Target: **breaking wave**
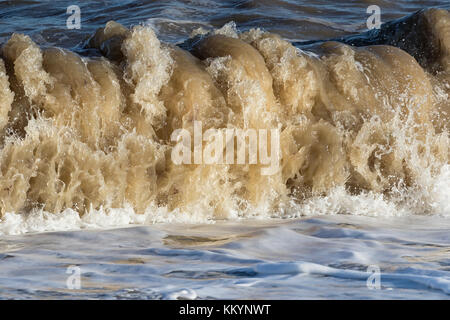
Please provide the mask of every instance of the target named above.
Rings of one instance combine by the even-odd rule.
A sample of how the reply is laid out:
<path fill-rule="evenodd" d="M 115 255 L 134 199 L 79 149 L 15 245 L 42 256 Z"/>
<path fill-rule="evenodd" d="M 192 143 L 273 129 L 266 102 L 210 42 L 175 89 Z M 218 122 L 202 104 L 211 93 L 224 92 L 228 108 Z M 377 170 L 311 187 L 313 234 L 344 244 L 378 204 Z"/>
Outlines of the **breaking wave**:
<path fill-rule="evenodd" d="M 0 50 L 0 233 L 17 233 L 165 221 L 202 222 L 236 218 L 294 217 L 317 214 L 362 214 L 367 215 L 450 214 L 447 196 L 450 190 L 449 148 L 450 90 L 450 13 L 446 10 L 430 9 L 384 25 L 378 30 L 333 41 L 292 44 L 273 34 L 256 29 L 241 33 L 230 23 L 212 33 L 200 29 L 179 46 L 160 42 L 151 27 L 142 25 L 130 29 L 111 21 L 85 41 L 77 53 L 59 48 L 40 48 L 27 35 L 13 34 Z M 204 129 L 281 129 L 281 171 L 271 176 L 261 175 L 260 165 L 195 164 L 178 166 L 171 161 L 171 133 L 180 128 L 193 132 L 193 121 L 201 121 Z"/>

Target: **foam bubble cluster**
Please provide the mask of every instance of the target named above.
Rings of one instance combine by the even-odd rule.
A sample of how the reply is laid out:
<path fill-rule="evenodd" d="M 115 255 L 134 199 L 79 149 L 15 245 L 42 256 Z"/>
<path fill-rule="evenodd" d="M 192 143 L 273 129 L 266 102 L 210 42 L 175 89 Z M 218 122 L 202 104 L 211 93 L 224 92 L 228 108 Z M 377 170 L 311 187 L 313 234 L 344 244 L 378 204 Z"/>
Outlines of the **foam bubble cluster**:
<path fill-rule="evenodd" d="M 394 206 L 407 206 L 417 213 L 433 213 L 444 210 L 439 201 L 447 201 L 439 193 L 448 186 L 449 142 L 448 133 L 450 81 L 450 15 L 448 11 L 433 9 L 422 13 L 419 28 L 426 28 L 433 52 L 425 55 L 388 45 L 378 45 L 357 47 L 337 42 L 326 42 L 309 48 L 310 52 L 300 50 L 278 36 L 255 29 L 240 34 L 231 24 L 210 33 L 203 33 L 190 40 L 189 50 L 160 42 L 151 27 L 139 26 L 128 29 L 112 21 L 98 31 L 85 43 L 86 47 L 99 52 L 102 57 L 85 57 L 61 48 L 39 48 L 27 35 L 13 34 L 0 50 L 0 217 L 27 213 L 37 210 L 54 214 L 76 211 L 79 215 L 126 207 L 139 215 L 157 207 L 181 215 L 193 216 L 203 213 L 210 219 L 256 216 L 290 216 L 294 209 L 300 216 L 318 198 L 336 200 L 336 189 L 347 195 L 347 200 L 358 196 L 390 202 Z M 177 165 L 172 162 L 170 154 L 175 145 L 170 134 L 181 128 L 193 132 L 194 121 L 201 121 L 204 129 L 280 129 L 281 170 L 272 176 L 261 175 L 260 164 L 203 164 Z M 352 205 L 339 203 L 337 213 L 347 212 Z M 420 38 L 407 38 L 412 43 Z"/>

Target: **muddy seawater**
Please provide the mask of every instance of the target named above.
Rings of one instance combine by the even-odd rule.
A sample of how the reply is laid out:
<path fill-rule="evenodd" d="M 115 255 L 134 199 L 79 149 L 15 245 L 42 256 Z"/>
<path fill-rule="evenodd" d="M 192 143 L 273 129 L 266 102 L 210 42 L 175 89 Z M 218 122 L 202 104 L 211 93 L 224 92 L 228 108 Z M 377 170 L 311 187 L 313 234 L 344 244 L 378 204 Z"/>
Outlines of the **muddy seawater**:
<path fill-rule="evenodd" d="M 450 14 L 448 1 L 345 1 L 337 4 L 330 1 L 196 1 L 102 1 L 89 2 L 51 1 L 0 1 L 0 210 L 0 299 L 74 298 L 103 299 L 448 299 L 450 295 Z M 380 9 L 375 19 L 368 7 Z M 382 25 L 368 29 L 375 20 Z"/>

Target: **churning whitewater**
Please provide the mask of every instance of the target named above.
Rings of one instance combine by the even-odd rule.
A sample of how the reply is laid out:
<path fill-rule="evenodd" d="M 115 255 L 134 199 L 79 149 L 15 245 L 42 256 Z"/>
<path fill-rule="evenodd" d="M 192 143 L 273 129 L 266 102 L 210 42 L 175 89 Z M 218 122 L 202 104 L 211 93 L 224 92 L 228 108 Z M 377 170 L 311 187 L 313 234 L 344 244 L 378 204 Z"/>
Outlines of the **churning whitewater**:
<path fill-rule="evenodd" d="M 356 37 L 296 46 L 276 35 L 256 28 L 239 33 L 232 22 L 210 33 L 200 29 L 179 46 L 160 42 L 150 26 L 140 25 L 129 29 L 111 20 L 85 41 L 80 53 L 54 47 L 40 47 L 26 35 L 14 33 L 0 49 L 0 233 L 7 234 L 166 221 L 201 222 L 240 218 L 295 217 L 316 214 L 345 214 L 380 215 L 427 214 L 444 215 L 450 212 L 447 195 L 450 190 L 449 143 L 450 95 L 450 13 L 446 10 L 430 9 L 382 26 L 381 30 Z M 184 129 L 193 134 L 196 121 L 203 123 L 201 129 L 280 130 L 280 170 L 271 175 L 261 175 L 261 164 L 175 164 L 170 154 L 176 143 L 170 138 L 175 130 Z"/>

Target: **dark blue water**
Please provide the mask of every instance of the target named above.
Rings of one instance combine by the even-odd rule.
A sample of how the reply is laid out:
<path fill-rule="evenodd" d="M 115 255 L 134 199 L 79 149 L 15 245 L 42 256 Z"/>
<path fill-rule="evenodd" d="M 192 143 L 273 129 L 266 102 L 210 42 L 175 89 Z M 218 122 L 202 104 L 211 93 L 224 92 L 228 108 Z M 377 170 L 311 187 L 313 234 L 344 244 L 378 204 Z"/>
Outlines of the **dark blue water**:
<path fill-rule="evenodd" d="M 13 32 L 25 33 L 32 36 L 34 41 L 42 45 L 48 44 L 71 48 L 109 21 L 114 20 L 126 26 L 143 23 L 152 25 L 157 32 L 159 38 L 164 41 L 177 42 L 185 40 L 192 31 L 200 27 L 205 29 L 218 28 L 231 21 L 235 22 L 239 30 L 245 30 L 257 27 L 279 34 L 290 40 L 308 40 L 332 38 L 357 33 L 366 30 L 366 20 L 371 15 L 366 12 L 369 5 L 378 5 L 381 10 L 381 21 L 385 22 L 414 12 L 421 9 L 431 7 L 450 8 L 450 4 L 447 0 L 435 1 L 411 1 L 407 0 L 393 1 L 376 0 L 356 1 L 347 0 L 338 2 L 323 0 L 305 1 L 283 0 L 252 0 L 228 1 L 211 0 L 137 1 L 122 0 L 84 1 L 61 0 L 55 1 L 0 1 L 0 41 L 4 42 Z M 69 16 L 66 11 L 70 5 L 79 5 L 81 12 L 81 30 L 68 30 L 65 23 Z"/>

